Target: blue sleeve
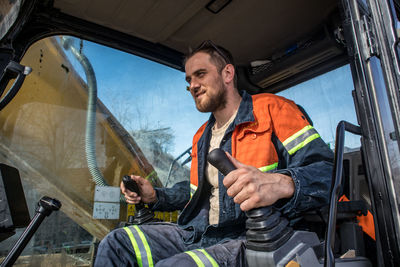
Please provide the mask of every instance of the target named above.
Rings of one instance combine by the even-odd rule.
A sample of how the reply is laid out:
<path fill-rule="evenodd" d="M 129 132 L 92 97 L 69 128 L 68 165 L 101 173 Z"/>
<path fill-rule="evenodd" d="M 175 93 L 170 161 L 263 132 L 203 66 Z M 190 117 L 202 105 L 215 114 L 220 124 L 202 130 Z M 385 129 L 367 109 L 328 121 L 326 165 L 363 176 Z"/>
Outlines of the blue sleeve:
<path fill-rule="evenodd" d="M 169 188 L 155 188 L 157 196 L 157 202 L 150 207 L 154 210 L 165 211 L 169 211 L 182 210 L 190 199 L 190 185 L 189 181 L 181 181 L 183 182 L 176 183 L 173 187 Z"/>
<path fill-rule="evenodd" d="M 333 164 L 333 153 L 320 137 L 313 140 L 293 154 L 289 154 L 279 139 L 273 136 L 273 142 L 278 153 L 279 157 L 279 163 L 277 173 L 287 174 L 292 177 L 295 185 L 295 191 L 292 198 L 277 202 L 275 206 L 289 217 L 293 217 L 304 211 L 321 207 L 329 204 L 329 196 L 331 184 Z"/>

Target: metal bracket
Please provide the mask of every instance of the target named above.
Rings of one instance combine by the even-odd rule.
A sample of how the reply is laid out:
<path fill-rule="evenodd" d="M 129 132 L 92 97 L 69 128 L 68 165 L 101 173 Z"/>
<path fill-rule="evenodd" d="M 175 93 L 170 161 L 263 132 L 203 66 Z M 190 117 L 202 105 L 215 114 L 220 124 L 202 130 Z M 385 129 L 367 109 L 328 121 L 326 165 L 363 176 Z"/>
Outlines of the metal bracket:
<path fill-rule="evenodd" d="M 378 56 L 379 54 L 374 30 L 371 21 L 369 17 L 365 15 L 362 15 L 360 23 L 362 27 L 361 27 L 363 39 L 363 49 L 364 55 L 366 60 L 374 56 Z"/>

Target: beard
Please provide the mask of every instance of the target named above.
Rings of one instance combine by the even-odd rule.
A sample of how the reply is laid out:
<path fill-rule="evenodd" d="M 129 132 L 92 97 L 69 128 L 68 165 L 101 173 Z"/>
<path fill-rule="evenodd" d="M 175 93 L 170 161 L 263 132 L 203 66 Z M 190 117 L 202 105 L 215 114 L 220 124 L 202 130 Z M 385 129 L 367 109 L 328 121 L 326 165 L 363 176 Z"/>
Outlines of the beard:
<path fill-rule="evenodd" d="M 196 108 L 201 112 L 214 112 L 221 109 L 225 108 L 227 100 L 226 99 L 226 91 L 227 93 L 226 87 L 223 83 L 222 80 L 219 79 L 217 83 L 216 90 L 208 90 L 201 102 L 199 99 L 195 99 Z"/>

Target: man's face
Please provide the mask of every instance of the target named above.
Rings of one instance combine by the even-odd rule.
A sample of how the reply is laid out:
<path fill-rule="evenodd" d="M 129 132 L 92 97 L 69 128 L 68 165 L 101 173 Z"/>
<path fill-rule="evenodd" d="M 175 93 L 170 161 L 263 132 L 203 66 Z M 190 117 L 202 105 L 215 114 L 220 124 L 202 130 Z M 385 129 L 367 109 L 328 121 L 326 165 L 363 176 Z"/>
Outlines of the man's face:
<path fill-rule="evenodd" d="M 201 112 L 213 112 L 224 108 L 226 104 L 226 87 L 223 82 L 222 76 L 218 71 L 217 67 L 212 63 L 208 54 L 203 52 L 198 52 L 188 59 L 185 65 L 186 75 L 186 80 L 189 84 L 190 91 L 195 102 L 197 109 Z"/>

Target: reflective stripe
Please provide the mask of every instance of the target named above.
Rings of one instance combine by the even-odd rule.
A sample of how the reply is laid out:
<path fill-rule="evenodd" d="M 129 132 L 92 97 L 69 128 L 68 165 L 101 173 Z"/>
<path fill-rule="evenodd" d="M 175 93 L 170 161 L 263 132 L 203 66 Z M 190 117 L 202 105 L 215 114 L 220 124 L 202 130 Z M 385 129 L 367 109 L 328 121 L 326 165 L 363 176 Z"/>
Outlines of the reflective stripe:
<path fill-rule="evenodd" d="M 197 186 L 193 184 L 190 184 L 190 196 L 191 198 L 197 189 Z"/>
<path fill-rule="evenodd" d="M 134 225 L 132 229 L 135 231 L 131 231 L 131 228 L 127 227 L 122 228 L 127 232 L 127 233 L 133 246 L 137 261 L 138 265 L 141 267 L 150 267 L 154 266 L 153 262 L 150 248 L 146 239 L 143 233 L 137 225 Z"/>
<path fill-rule="evenodd" d="M 298 144 L 298 145 L 288 151 L 288 152 L 291 156 L 293 154 L 305 146 L 310 142 L 314 140 L 315 139 L 319 138 L 321 136 L 317 133 L 316 133 L 312 135 L 307 138 L 302 142 Z"/>
<path fill-rule="evenodd" d="M 320 136 L 313 126 L 309 125 L 308 125 L 284 141 L 283 144 L 290 155 L 294 154 L 296 152 L 305 146 L 310 142 L 315 139 L 320 137 Z"/>
<path fill-rule="evenodd" d="M 126 231 L 130 239 L 132 245 L 134 249 L 135 253 L 139 266 L 142 266 L 141 255 L 139 247 L 132 232 L 128 227 L 126 227 L 122 228 Z"/>
<path fill-rule="evenodd" d="M 202 252 L 207 258 L 211 264 L 211 266 L 216 267 L 220 266 L 217 263 L 208 252 L 203 249 L 198 249 L 198 251 Z"/>
<path fill-rule="evenodd" d="M 197 250 L 187 251 L 185 253 L 192 257 L 193 261 L 194 260 L 198 267 L 217 267 L 219 266 L 215 260 L 203 249 L 195 249 Z"/>
<path fill-rule="evenodd" d="M 185 253 L 189 255 L 194 260 L 197 265 L 197 266 L 201 267 L 205 267 L 205 266 L 201 260 L 194 252 L 190 251 L 186 251 Z"/>
<path fill-rule="evenodd" d="M 260 171 L 265 172 L 273 170 L 277 168 L 278 164 L 277 162 L 275 163 L 274 163 L 270 165 L 258 168 Z"/>
<path fill-rule="evenodd" d="M 309 130 L 309 129 L 313 129 L 314 127 L 310 125 L 309 125 L 307 126 L 306 126 L 302 129 L 288 138 L 283 142 L 284 147 L 285 146 L 292 141 L 301 135 L 305 132 Z"/>

